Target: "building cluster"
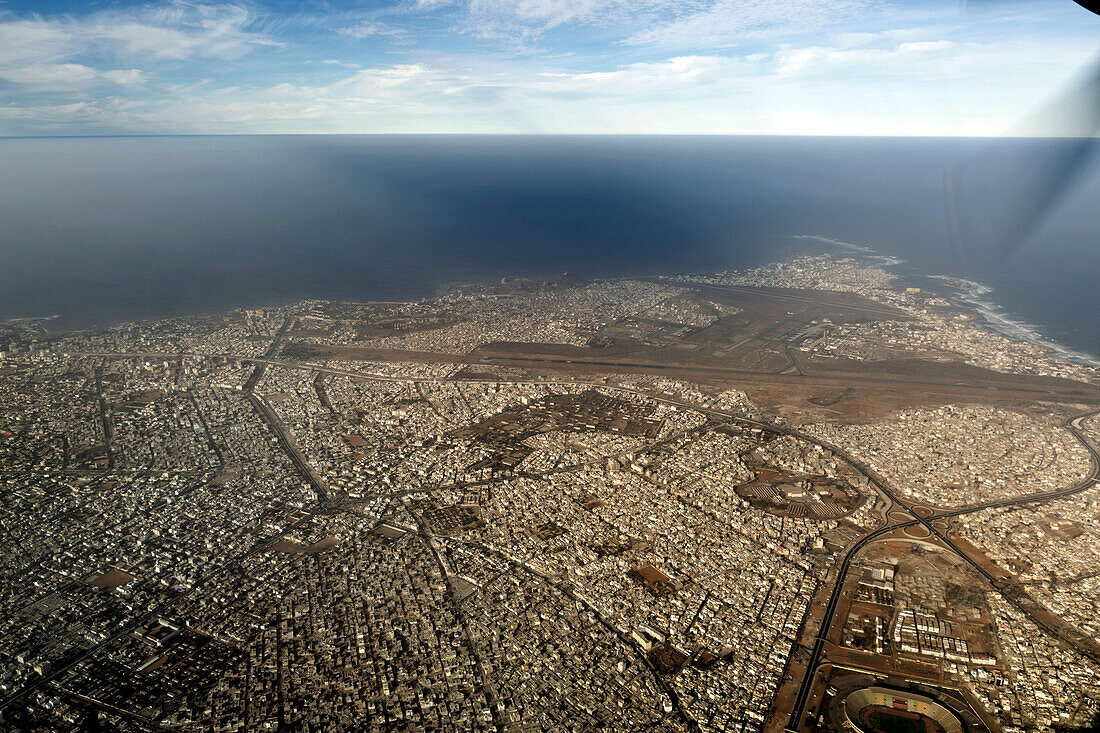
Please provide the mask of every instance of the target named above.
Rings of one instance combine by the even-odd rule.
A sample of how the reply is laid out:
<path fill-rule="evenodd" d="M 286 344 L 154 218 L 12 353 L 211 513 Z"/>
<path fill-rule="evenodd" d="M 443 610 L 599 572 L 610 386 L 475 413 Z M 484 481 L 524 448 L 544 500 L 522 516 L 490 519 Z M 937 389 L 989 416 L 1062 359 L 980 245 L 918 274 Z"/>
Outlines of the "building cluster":
<path fill-rule="evenodd" d="M 857 324 L 827 325 L 818 339 L 803 343 L 805 350 L 814 355 L 864 360 L 903 355 L 918 358 L 959 361 L 1000 372 L 1064 377 L 1096 383 L 1100 378 L 1100 369 L 1095 365 L 1068 361 L 1055 357 L 1050 346 L 1035 338 L 1029 341 L 1005 336 L 993 329 L 980 327 L 971 310 L 950 305 L 947 301 L 921 292 L 919 288 L 897 288 L 895 277 L 879 267 L 870 266 L 866 257 L 838 258 L 826 255 L 810 255 L 760 267 L 702 276 L 685 275 L 675 278 L 682 282 L 702 282 L 711 284 L 822 290 L 855 293 L 901 310 L 909 316 L 908 320 L 877 319 Z M 1019 337 L 1023 332 L 1017 327 L 1012 332 Z M 988 321 L 985 326 L 998 325 Z M 886 258 L 872 258 L 881 262 Z"/>
<path fill-rule="evenodd" d="M 566 719 L 636 727 L 677 725 L 702 718 L 714 730 L 758 730 L 765 720 L 824 563 L 823 535 L 838 523 L 753 510 L 735 491 L 759 470 L 837 471 L 837 460 L 811 444 L 790 447 L 763 429 L 722 420 L 679 404 L 694 388 L 674 382 L 620 386 L 346 376 L 338 363 L 327 371 L 194 355 L 178 358 L 57 356 L 41 363 L 18 362 L 7 376 L 4 388 L 27 393 L 8 408 L 4 489 L 6 522 L 21 553 L 5 557 L 5 576 L 28 591 L 11 597 L 0 632 L 4 694 L 22 693 L 36 712 L 60 727 L 85 725 L 87 716 L 138 716 L 150 722 L 224 730 L 277 728 L 281 724 L 328 730 L 363 720 L 430 729 L 458 719 L 467 727 L 562 725 Z M 107 460 L 83 464 L 68 455 L 84 444 L 98 444 Z M 631 572 L 644 566 L 669 581 L 659 594 Z M 35 391 L 51 395 L 57 410 L 82 410 L 33 421 L 34 409 L 50 412 Z M 43 381 L 41 376 L 62 367 L 70 379 Z M 729 393 L 718 399 L 744 405 L 743 394 Z M 500 566 L 489 577 L 469 564 Z"/>
<path fill-rule="evenodd" d="M 833 444 L 847 446 L 850 454 L 866 464 L 910 500 L 937 507 L 959 507 L 1061 489 L 1074 485 L 1088 475 L 1092 465 L 1088 451 L 1064 425 L 1064 416 L 1057 412 L 1037 410 L 1019 411 L 972 405 L 947 405 L 939 407 L 901 411 L 886 419 L 856 425 L 818 424 L 806 428 L 811 434 Z"/>
<path fill-rule="evenodd" d="M 991 560 L 1025 584 L 1030 594 L 1076 630 L 1100 642 L 1100 621 L 1095 610 L 1100 606 L 1100 485 L 1093 485 L 1089 490 L 1045 504 L 986 509 L 957 520 L 958 532 L 980 548 Z"/>
<path fill-rule="evenodd" d="M 251 599 L 238 593 L 237 562 L 286 529 L 281 516 L 310 506 L 314 496 L 238 388 L 212 386 L 244 375 L 217 360 L 175 362 L 168 367 L 137 357 L 91 366 L 84 357 L 67 363 L 64 372 L 87 371 L 85 378 L 34 384 L 44 398 L 50 390 L 76 404 L 89 403 L 86 421 L 27 419 L 48 401 L 16 413 L 22 402 L 5 399 L 4 424 L 14 426 L 0 442 L 7 451 L 0 486 L 3 499 L 0 517 L 12 552 L 2 554 L 4 585 L 17 591 L 5 596 L 0 614 L 0 688 L 5 696 L 22 691 L 38 715 L 51 710 L 46 727 L 85 726 L 92 709 L 72 702 L 81 695 L 152 719 L 171 719 L 209 688 L 195 679 L 213 680 L 255 630 L 256 620 L 242 613 L 227 613 L 231 606 L 246 608 Z M 2 385 L 10 393 L 28 388 L 17 375 L 40 370 L 47 375 L 63 358 L 55 356 L 43 364 L 18 364 Z M 95 436 L 104 461 L 83 462 L 80 435 Z M 21 715 L 18 707 L 4 715 Z"/>
<path fill-rule="evenodd" d="M 606 326 L 658 307 L 661 302 L 678 295 L 677 289 L 640 281 L 602 281 L 529 291 L 472 286 L 456 286 L 432 299 L 408 304 L 366 304 L 356 307 L 326 308 L 319 305 L 308 313 L 324 327 L 301 335 L 307 339 L 320 337 L 326 345 L 427 352 L 464 353 L 485 344 L 498 342 L 543 343 L 584 346 Z M 364 329 L 360 323 L 365 320 L 380 320 L 392 327 Z"/>
<path fill-rule="evenodd" d="M 1036 730 L 1049 731 L 1058 728 L 1078 728 L 1088 726 L 1100 713 L 1100 665 L 1046 636 L 1030 618 L 1000 597 L 991 594 L 990 601 L 996 626 L 1002 671 L 986 675 L 973 675 L 972 687 L 981 703 L 1000 718 L 1002 729 L 1007 733 L 1023 733 Z"/>
<path fill-rule="evenodd" d="M 535 575 L 567 580 L 577 598 L 608 620 L 645 655 L 674 648 L 685 655 L 674 685 L 718 729 L 756 729 L 766 716 L 826 553 L 823 536 L 838 522 L 755 510 L 738 496 L 737 487 L 755 478 L 744 458 L 766 472 L 781 468 L 835 477 L 854 473 L 815 445 L 775 439 L 765 429 L 716 422 L 696 410 L 657 400 L 635 387 L 440 380 L 414 383 L 325 375 L 320 379 L 303 370 L 269 368 L 257 389 L 336 500 L 377 504 L 383 496 L 399 496 L 411 516 L 410 525 L 491 548 Z M 647 566 L 667 576 L 677 591 L 656 594 L 631 571 Z M 745 702 L 732 708 L 725 703 L 731 695 Z"/>
<path fill-rule="evenodd" d="M 858 459 L 909 498 L 947 507 L 1065 488 L 1089 475 L 1090 457 L 1056 413 L 953 406 L 903 412 L 881 422 L 790 431 L 736 389 L 653 375 L 535 376 L 520 368 L 451 357 L 500 341 L 595 347 L 626 334 L 653 351 L 735 312 L 731 307 L 685 295 L 675 284 L 633 281 L 580 282 L 567 277 L 538 286 L 524 281 L 450 288 L 419 303 L 305 303 L 53 336 L 29 326 L 7 332 L 0 356 L 0 524 L 8 550 L 0 556 L 0 676 L 0 725 L 27 729 L 338 730 L 655 730 L 760 731 L 781 717 L 775 705 L 815 604 L 836 577 L 828 572 L 850 545 L 890 519 Z M 873 568 L 859 600 L 899 609 L 862 619 L 863 648 L 934 659 L 1022 731 L 1062 723 L 1069 693 L 1091 694 L 1090 665 L 1030 629 L 1017 608 L 995 599 L 966 617 L 943 611 L 962 581 Z M 1041 603 L 1095 637 L 1096 492 L 1082 492 L 1047 505 L 961 517 L 954 527 L 1029 584 Z M 938 318 L 938 304 L 890 289 L 890 276 L 850 260 L 809 259 L 694 281 L 839 290 L 867 295 L 920 318 Z M 801 335 L 808 348 L 829 350 L 830 330 L 816 323 Z M 1024 557 L 1038 541 L 1049 551 Z"/>

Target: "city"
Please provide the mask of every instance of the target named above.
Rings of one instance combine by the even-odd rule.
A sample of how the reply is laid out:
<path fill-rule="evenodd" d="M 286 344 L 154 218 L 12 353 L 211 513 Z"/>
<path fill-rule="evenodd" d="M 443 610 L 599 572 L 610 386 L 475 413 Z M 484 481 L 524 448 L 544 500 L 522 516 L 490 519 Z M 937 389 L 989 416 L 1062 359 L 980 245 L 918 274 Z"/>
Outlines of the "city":
<path fill-rule="evenodd" d="M 0 525 L 7 538 L 0 617 L 0 725 L 13 730 L 557 730 L 782 731 L 865 730 L 880 709 L 900 709 L 937 730 L 1048 731 L 1088 727 L 1100 712 L 1100 370 L 999 335 L 943 296 L 899 285 L 874 257 L 805 255 L 772 265 L 713 274 L 587 281 L 575 275 L 447 285 L 434 297 L 403 304 L 317 301 L 51 335 L 32 320 L 8 321 L 0 337 Z"/>

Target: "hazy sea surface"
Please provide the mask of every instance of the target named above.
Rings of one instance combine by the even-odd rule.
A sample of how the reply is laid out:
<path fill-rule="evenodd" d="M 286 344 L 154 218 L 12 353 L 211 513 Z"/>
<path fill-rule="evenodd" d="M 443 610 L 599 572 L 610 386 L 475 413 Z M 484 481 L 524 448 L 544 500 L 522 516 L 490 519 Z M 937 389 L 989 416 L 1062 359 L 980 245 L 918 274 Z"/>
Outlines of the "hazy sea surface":
<path fill-rule="evenodd" d="M 219 313 L 239 306 L 276 305 L 303 298 L 384 300 L 428 297 L 443 282 L 573 272 L 587 278 L 704 271 L 760 265 L 821 243 L 803 234 L 848 242 L 903 259 L 909 274 L 964 276 L 976 282 L 971 296 L 1009 324 L 1034 330 L 1076 351 L 1100 353 L 1100 179 L 1094 165 L 1083 173 L 1052 213 L 1007 261 L 979 252 L 964 267 L 948 241 L 943 192 L 943 169 L 991 148 L 1026 161 L 1031 142 L 962 139 L 725 137 L 194 136 L 190 137 L 0 139 L 0 317 L 60 315 L 49 327 L 64 329 L 181 315 Z M 1003 174 L 981 182 L 993 194 L 1012 180 Z M 996 206 L 983 214 L 997 219 Z"/>

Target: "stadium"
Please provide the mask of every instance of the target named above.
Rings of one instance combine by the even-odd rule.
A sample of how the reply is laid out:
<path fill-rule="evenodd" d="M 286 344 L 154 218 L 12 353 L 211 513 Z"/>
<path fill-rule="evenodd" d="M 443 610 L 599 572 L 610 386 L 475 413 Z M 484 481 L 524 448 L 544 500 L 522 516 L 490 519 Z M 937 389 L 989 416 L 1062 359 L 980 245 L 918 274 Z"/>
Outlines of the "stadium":
<path fill-rule="evenodd" d="M 902 690 L 879 686 L 871 686 L 857 689 L 850 692 L 840 700 L 838 712 L 841 724 L 844 729 L 858 733 L 967 733 L 970 729 L 954 711 L 931 697 L 911 690 Z"/>

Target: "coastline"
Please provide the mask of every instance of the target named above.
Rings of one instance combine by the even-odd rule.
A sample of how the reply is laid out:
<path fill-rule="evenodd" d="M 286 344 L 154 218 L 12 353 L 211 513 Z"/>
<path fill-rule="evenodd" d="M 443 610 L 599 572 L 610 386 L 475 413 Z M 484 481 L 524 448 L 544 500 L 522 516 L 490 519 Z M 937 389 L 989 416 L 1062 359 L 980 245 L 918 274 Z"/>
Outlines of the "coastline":
<path fill-rule="evenodd" d="M 982 297 L 995 293 L 994 287 L 961 277 L 921 272 L 912 267 L 909 261 L 899 257 L 881 254 L 868 246 L 846 242 L 822 235 L 792 235 L 793 239 L 816 241 L 864 256 L 902 281 L 921 281 L 921 285 L 935 287 L 935 293 L 949 302 L 955 307 L 976 314 L 973 324 L 1014 341 L 1029 344 L 1047 349 L 1052 357 L 1071 363 L 1100 368 L 1100 356 L 1077 349 L 1046 336 L 1036 324 L 1025 322 L 1004 313 L 1003 307 L 990 298 Z M 904 266 L 910 266 L 910 271 L 897 271 Z"/>
<path fill-rule="evenodd" d="M 922 272 L 906 259 L 880 253 L 870 246 L 848 242 L 817 234 L 790 235 L 793 240 L 816 242 L 836 256 L 854 256 L 893 276 L 901 287 L 913 283 L 944 299 L 954 308 L 972 314 L 975 326 L 1013 341 L 1038 347 L 1045 350 L 1050 357 L 1067 363 L 1096 368 L 1100 366 L 1100 356 L 1079 350 L 1046 336 L 1038 326 L 1007 315 L 999 304 L 986 296 L 995 292 L 993 288 L 983 283 L 960 277 Z M 283 308 L 299 300 L 261 304 L 244 304 L 215 312 L 208 310 L 164 318 L 115 320 L 110 323 L 78 328 L 53 330 L 49 326 L 51 321 L 64 321 L 65 314 L 36 317 L 17 317 L 0 319 L 0 324 L 13 330 L 48 338 L 56 338 L 141 324 L 163 323 L 181 319 L 195 319 L 217 317 L 243 309 L 258 308 Z M 778 264 L 793 256 L 789 252 L 786 257 L 777 258 L 770 264 Z M 629 280 L 633 277 L 597 279 Z M 402 302 L 417 302 L 414 297 Z M 323 297 L 314 300 L 331 300 Z"/>
<path fill-rule="evenodd" d="M 930 275 L 929 277 L 942 280 L 955 292 L 950 296 L 945 296 L 954 304 L 969 308 L 980 316 L 976 323 L 1012 340 L 1033 344 L 1050 350 L 1052 355 L 1067 361 L 1088 366 L 1100 366 L 1100 357 L 1075 349 L 1045 336 L 1036 325 L 1018 320 L 1004 313 L 1002 306 L 990 299 L 982 297 L 994 292 L 993 288 L 978 282 L 960 278 L 938 275 Z"/>

